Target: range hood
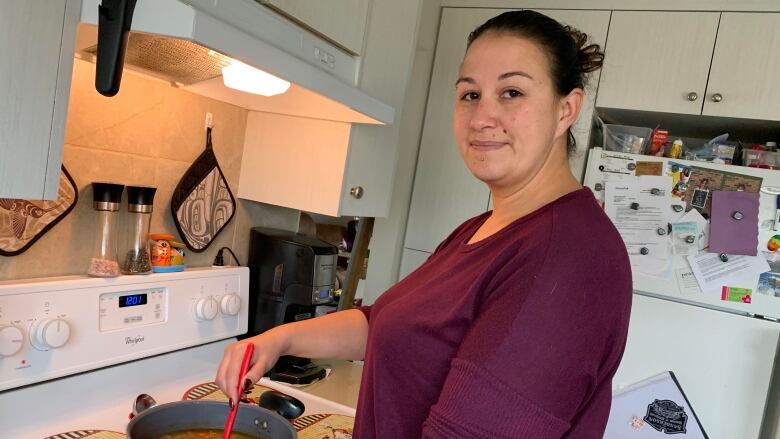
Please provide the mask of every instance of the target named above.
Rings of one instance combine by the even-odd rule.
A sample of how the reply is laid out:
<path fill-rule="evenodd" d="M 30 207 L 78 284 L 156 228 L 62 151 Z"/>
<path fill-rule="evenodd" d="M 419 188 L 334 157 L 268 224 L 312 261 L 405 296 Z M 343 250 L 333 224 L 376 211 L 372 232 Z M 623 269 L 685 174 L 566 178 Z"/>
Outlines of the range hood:
<path fill-rule="evenodd" d="M 359 59 L 286 19 L 254 0 L 137 0 L 132 17 L 132 24 L 128 38 L 124 67 L 168 82 L 185 90 L 242 107 L 250 110 L 353 123 L 392 124 L 395 110 L 386 104 L 367 95 L 356 87 Z M 222 70 L 234 59 L 288 81 L 292 84 L 285 93 L 268 97 L 235 90 L 223 85 Z M 92 61 L 96 60 L 100 0 L 83 0 L 76 44 L 76 57 Z"/>

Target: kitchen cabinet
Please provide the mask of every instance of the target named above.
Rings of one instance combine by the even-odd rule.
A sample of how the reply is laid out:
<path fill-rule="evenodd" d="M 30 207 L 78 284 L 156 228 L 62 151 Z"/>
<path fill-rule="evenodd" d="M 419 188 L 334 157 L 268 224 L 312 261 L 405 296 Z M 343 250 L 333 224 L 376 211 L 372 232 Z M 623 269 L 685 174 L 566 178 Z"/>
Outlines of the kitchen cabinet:
<path fill-rule="evenodd" d="M 353 54 L 358 55 L 363 53 L 363 43 L 370 0 L 260 0 L 266 5 L 314 31 L 342 47 Z"/>
<path fill-rule="evenodd" d="M 386 217 L 389 212 L 398 151 L 399 123 L 388 125 L 351 124 L 343 122 L 251 111 L 248 116 L 238 193 L 240 198 L 334 216 Z M 366 52 L 361 58 L 360 89 L 397 109 L 402 108 L 415 50 L 417 18 L 420 12 L 421 0 L 397 0 L 375 3 L 370 11 L 365 39 Z M 391 40 L 387 35 L 396 35 Z"/>
<path fill-rule="evenodd" d="M 612 17 L 606 49 L 606 58 L 598 94 L 597 106 L 604 107 L 687 114 L 775 120 L 780 120 L 780 90 L 776 85 L 780 64 L 780 13 L 681 12 L 614 11 Z"/>
<path fill-rule="evenodd" d="M 0 0 L 0 57 L 3 61 L 0 67 L 0 94 L 4 104 L 0 107 L 0 198 L 53 199 L 57 198 L 67 107 L 71 78 L 76 27 L 79 19 L 81 0 L 32 0 L 26 1 Z"/>
<path fill-rule="evenodd" d="M 780 120 L 780 88 L 777 81 L 780 76 L 780 13 L 730 13 L 724 12 L 721 17 L 702 114 L 708 115 L 769 120 Z"/>
<path fill-rule="evenodd" d="M 486 185 L 473 177 L 463 163 L 455 146 L 451 124 L 455 80 L 466 48 L 466 38 L 471 31 L 486 20 L 505 11 L 497 9 L 444 8 L 440 27 L 429 95 L 417 166 L 404 246 L 406 250 L 401 265 L 407 268 L 416 267 L 415 262 L 410 262 L 408 250 L 430 253 L 456 227 L 467 219 L 486 211 L 489 205 L 490 194 Z M 594 42 L 603 45 L 609 24 L 610 11 L 539 10 L 555 19 L 575 27 L 590 35 Z M 590 81 L 580 118 L 572 129 L 578 144 L 578 152 L 571 159 L 573 171 L 577 177 L 581 176 L 592 114 L 595 90 L 599 78 L 597 73 Z M 416 261 L 421 263 L 423 259 L 417 257 Z"/>
<path fill-rule="evenodd" d="M 712 51 L 715 41 L 720 13 L 714 12 L 677 12 L 613 11 L 605 53 L 605 61 L 599 86 L 597 103 L 599 107 L 619 108 L 690 114 L 700 114 L 708 76 Z"/>

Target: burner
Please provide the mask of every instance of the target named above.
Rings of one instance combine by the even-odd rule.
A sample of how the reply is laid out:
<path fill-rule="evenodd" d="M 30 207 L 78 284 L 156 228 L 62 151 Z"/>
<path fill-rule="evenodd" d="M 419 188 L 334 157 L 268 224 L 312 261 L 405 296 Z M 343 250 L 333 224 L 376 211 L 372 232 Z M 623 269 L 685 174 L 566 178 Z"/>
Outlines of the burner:
<path fill-rule="evenodd" d="M 126 435 L 118 432 L 101 430 L 80 430 L 76 431 L 73 431 L 62 433 L 47 437 L 46 439 L 80 439 L 84 438 L 95 439 L 125 439 Z"/>

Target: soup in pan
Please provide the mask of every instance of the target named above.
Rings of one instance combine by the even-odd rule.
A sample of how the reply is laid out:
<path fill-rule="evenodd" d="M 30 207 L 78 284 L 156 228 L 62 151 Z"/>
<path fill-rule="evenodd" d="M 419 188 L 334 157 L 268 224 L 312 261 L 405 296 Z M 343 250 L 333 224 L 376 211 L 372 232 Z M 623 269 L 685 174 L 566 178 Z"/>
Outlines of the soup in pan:
<path fill-rule="evenodd" d="M 223 431 L 222 429 L 195 429 L 191 430 L 185 430 L 166 434 L 158 437 L 157 439 L 222 439 Z M 237 432 L 231 432 L 230 439 L 257 439 L 259 437 Z"/>

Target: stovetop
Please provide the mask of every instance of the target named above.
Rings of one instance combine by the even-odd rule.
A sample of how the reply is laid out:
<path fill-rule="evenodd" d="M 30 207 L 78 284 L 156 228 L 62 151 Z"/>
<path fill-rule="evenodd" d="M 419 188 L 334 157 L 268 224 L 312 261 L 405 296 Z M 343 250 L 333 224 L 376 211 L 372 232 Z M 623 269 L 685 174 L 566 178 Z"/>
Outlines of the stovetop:
<path fill-rule="evenodd" d="M 124 439 L 124 432 L 135 396 L 141 393 L 149 393 L 160 403 L 189 399 L 227 400 L 213 382 L 217 366 L 226 346 L 236 340 L 229 339 L 95 371 L 0 393 L 0 439 L 81 439 Z M 292 423 L 302 438 L 322 438 L 349 437 L 354 419 L 355 409 L 307 393 L 302 390 L 264 379 L 257 383 L 249 397 L 256 398 L 267 389 L 277 390 L 300 399 L 307 406 L 304 414 Z"/>
<path fill-rule="evenodd" d="M 225 347 L 247 329 L 248 271 L 244 266 L 218 270 L 198 269 L 175 273 L 100 279 L 79 276 L 0 283 L 0 439 L 87 438 L 121 439 L 136 395 L 149 393 L 160 403 L 178 401 L 185 397 L 215 399 L 224 397 L 212 383 Z M 316 431 L 316 439 L 336 436 L 345 425 L 351 426 L 354 409 L 308 394 L 301 390 L 262 379 L 256 386 L 272 388 L 300 399 L 307 406 L 303 416 L 296 420 L 300 438 Z"/>

